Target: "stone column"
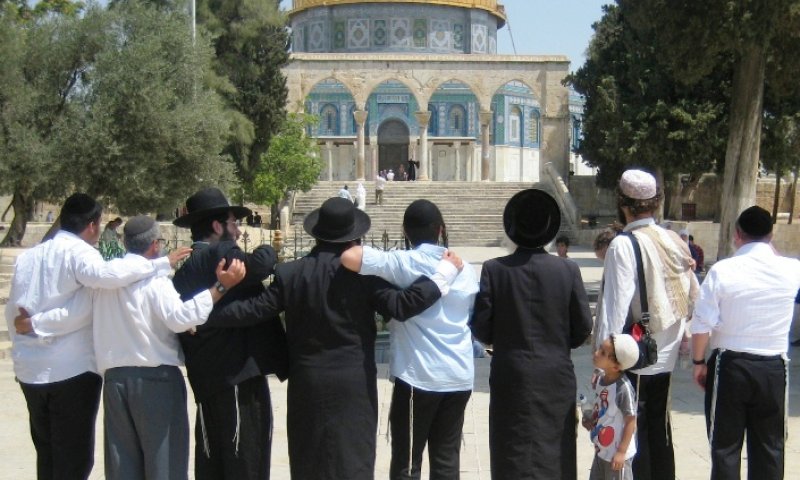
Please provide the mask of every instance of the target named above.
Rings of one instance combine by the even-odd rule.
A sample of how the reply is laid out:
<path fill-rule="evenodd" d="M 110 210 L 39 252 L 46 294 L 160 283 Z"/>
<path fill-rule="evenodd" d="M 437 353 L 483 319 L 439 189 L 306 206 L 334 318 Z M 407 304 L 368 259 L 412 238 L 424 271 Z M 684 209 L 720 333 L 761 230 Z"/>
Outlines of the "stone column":
<path fill-rule="evenodd" d="M 419 166 L 417 170 L 417 180 L 424 181 L 430 180 L 427 173 L 428 167 L 428 144 L 427 135 L 428 126 L 431 115 L 431 111 L 417 111 L 415 115 L 419 128 L 419 134 L 420 138 L 419 143 L 419 156 L 416 160 L 419 162 Z"/>
<path fill-rule="evenodd" d="M 479 114 L 479 118 L 481 129 L 481 181 L 488 181 L 490 174 L 490 147 L 489 143 L 490 135 L 490 127 L 493 115 L 491 111 L 481 111 Z"/>
<path fill-rule="evenodd" d="M 356 110 L 354 113 L 354 118 L 357 124 L 357 150 L 356 173 L 356 181 L 365 181 L 365 124 L 367 117 L 367 111 L 361 110 Z"/>
<path fill-rule="evenodd" d="M 461 181 L 461 166 L 460 151 L 462 146 L 461 142 L 454 142 L 455 152 L 455 160 L 456 164 L 455 173 L 455 181 Z"/>
<path fill-rule="evenodd" d="M 325 142 L 327 158 L 328 173 L 327 177 L 329 182 L 333 181 L 333 141 L 327 141 Z"/>
<path fill-rule="evenodd" d="M 370 148 L 370 159 L 372 172 L 369 180 L 375 180 L 378 174 L 378 152 L 377 137 L 371 137 Z"/>

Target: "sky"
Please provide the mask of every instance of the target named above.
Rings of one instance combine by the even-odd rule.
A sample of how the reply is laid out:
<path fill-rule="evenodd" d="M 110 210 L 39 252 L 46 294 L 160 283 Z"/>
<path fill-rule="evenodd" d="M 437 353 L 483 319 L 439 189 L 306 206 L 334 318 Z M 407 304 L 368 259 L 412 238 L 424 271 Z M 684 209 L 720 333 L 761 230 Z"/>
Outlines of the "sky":
<path fill-rule="evenodd" d="M 498 32 L 498 54 L 514 54 L 511 41 L 512 33 L 517 55 L 557 54 L 566 55 L 571 61 L 570 70 L 574 71 L 585 62 L 585 52 L 593 33 L 591 25 L 602 17 L 602 5 L 612 2 L 610 0 L 500 0 L 505 7 L 508 21 L 505 27 Z M 291 0 L 280 0 L 283 9 L 291 9 Z"/>

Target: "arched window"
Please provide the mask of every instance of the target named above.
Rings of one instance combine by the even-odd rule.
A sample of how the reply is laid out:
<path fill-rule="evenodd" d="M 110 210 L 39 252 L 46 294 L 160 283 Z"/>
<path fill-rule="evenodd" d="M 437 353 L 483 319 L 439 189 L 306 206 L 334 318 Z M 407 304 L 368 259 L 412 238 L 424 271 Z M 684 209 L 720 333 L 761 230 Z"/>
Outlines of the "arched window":
<path fill-rule="evenodd" d="M 522 131 L 522 113 L 520 108 L 516 106 L 512 106 L 509 113 L 508 134 L 509 143 L 520 145 L 522 137 L 521 133 Z"/>
<path fill-rule="evenodd" d="M 576 151 L 580 146 L 582 136 L 581 123 L 581 118 L 576 116 L 572 116 L 572 124 L 571 147 L 573 151 Z"/>
<path fill-rule="evenodd" d="M 540 117 L 538 111 L 533 111 L 530 115 L 528 129 L 529 127 L 529 134 L 530 142 L 534 144 L 538 144 L 540 140 Z"/>
<path fill-rule="evenodd" d="M 466 136 L 467 127 L 466 116 L 466 111 L 462 105 L 455 105 L 450 108 L 448 119 L 448 136 Z"/>
<path fill-rule="evenodd" d="M 333 104 L 325 104 L 320 111 L 320 117 L 319 136 L 334 136 L 339 134 L 338 122 L 338 109 Z"/>
<path fill-rule="evenodd" d="M 428 110 L 431 114 L 430 119 L 428 125 L 428 136 L 439 136 L 438 108 L 435 104 L 431 104 L 428 106 Z"/>

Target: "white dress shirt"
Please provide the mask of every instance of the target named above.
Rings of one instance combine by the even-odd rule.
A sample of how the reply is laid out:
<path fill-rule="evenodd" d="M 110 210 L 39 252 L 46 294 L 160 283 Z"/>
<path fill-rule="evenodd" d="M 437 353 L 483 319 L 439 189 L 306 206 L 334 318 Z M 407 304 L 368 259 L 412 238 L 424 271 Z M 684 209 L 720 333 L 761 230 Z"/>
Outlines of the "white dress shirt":
<path fill-rule="evenodd" d="M 603 286 L 603 297 L 598 306 L 595 337 L 595 349 L 612 334 L 622 332 L 630 309 L 633 308 L 634 312 L 641 312 L 639 297 L 638 278 L 635 253 L 630 239 L 625 236 L 619 235 L 612 241 L 607 251 L 604 263 Z M 638 374 L 649 375 L 671 372 L 675 366 L 686 319 L 680 319 L 663 331 L 652 333 L 659 350 L 657 362 L 649 367 L 634 371 Z M 641 227 L 655 225 L 653 217 L 630 222 L 625 228 L 625 232 Z M 687 293 L 690 287 L 688 275 L 684 283 Z M 649 240 L 640 238 L 640 242 Z"/>
<path fill-rule="evenodd" d="M 80 300 L 74 296 L 83 287 L 114 289 L 155 274 L 165 275 L 172 271 L 167 257 L 143 263 L 134 268 L 104 261 L 98 251 L 79 237 L 66 231 L 59 231 L 53 239 L 31 248 L 17 258 L 5 315 L 11 340 L 15 375 L 22 383 L 43 384 L 65 380 L 86 372 L 96 372 L 91 324 L 91 310 L 85 307 L 79 308 Z M 33 333 L 21 336 L 15 333 L 14 319 L 19 313 L 20 306 L 32 315 Z M 40 312 L 52 311 L 44 319 Z M 76 302 L 75 307 L 67 309 L 71 302 Z"/>
<path fill-rule="evenodd" d="M 156 367 L 162 365 L 180 366 L 184 362 L 177 335 L 205 322 L 214 306 L 209 290 L 204 290 L 186 302 L 182 302 L 170 279 L 166 276 L 145 278 L 128 286 L 114 290 L 94 290 L 92 295 L 93 301 L 93 314 L 94 346 L 98 370 L 102 373 L 109 368 L 135 366 L 142 367 Z M 150 261 L 140 255 L 128 254 L 122 259 L 111 260 L 131 269 L 143 268 Z"/>
<path fill-rule="evenodd" d="M 753 354 L 770 356 L 786 353 L 788 348 L 788 336 L 793 315 L 795 298 L 800 287 L 800 261 L 777 255 L 769 244 L 753 241 L 740 247 L 734 256 L 717 262 L 708 272 L 700 290 L 700 296 L 695 307 L 691 329 L 693 334 L 711 333 L 710 344 L 712 349 L 718 348 Z"/>

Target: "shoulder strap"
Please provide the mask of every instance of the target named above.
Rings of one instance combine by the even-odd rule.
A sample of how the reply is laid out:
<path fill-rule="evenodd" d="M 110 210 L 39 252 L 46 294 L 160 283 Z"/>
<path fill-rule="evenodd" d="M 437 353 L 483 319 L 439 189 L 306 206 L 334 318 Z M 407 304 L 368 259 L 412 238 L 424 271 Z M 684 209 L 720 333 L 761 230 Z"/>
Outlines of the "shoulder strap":
<path fill-rule="evenodd" d="M 639 287 L 640 300 L 642 316 L 641 322 L 645 327 L 649 327 L 649 308 L 647 298 L 646 282 L 644 272 L 641 250 L 638 240 L 632 232 L 623 232 L 631 241 L 634 251 L 637 267 L 637 272 Z"/>

